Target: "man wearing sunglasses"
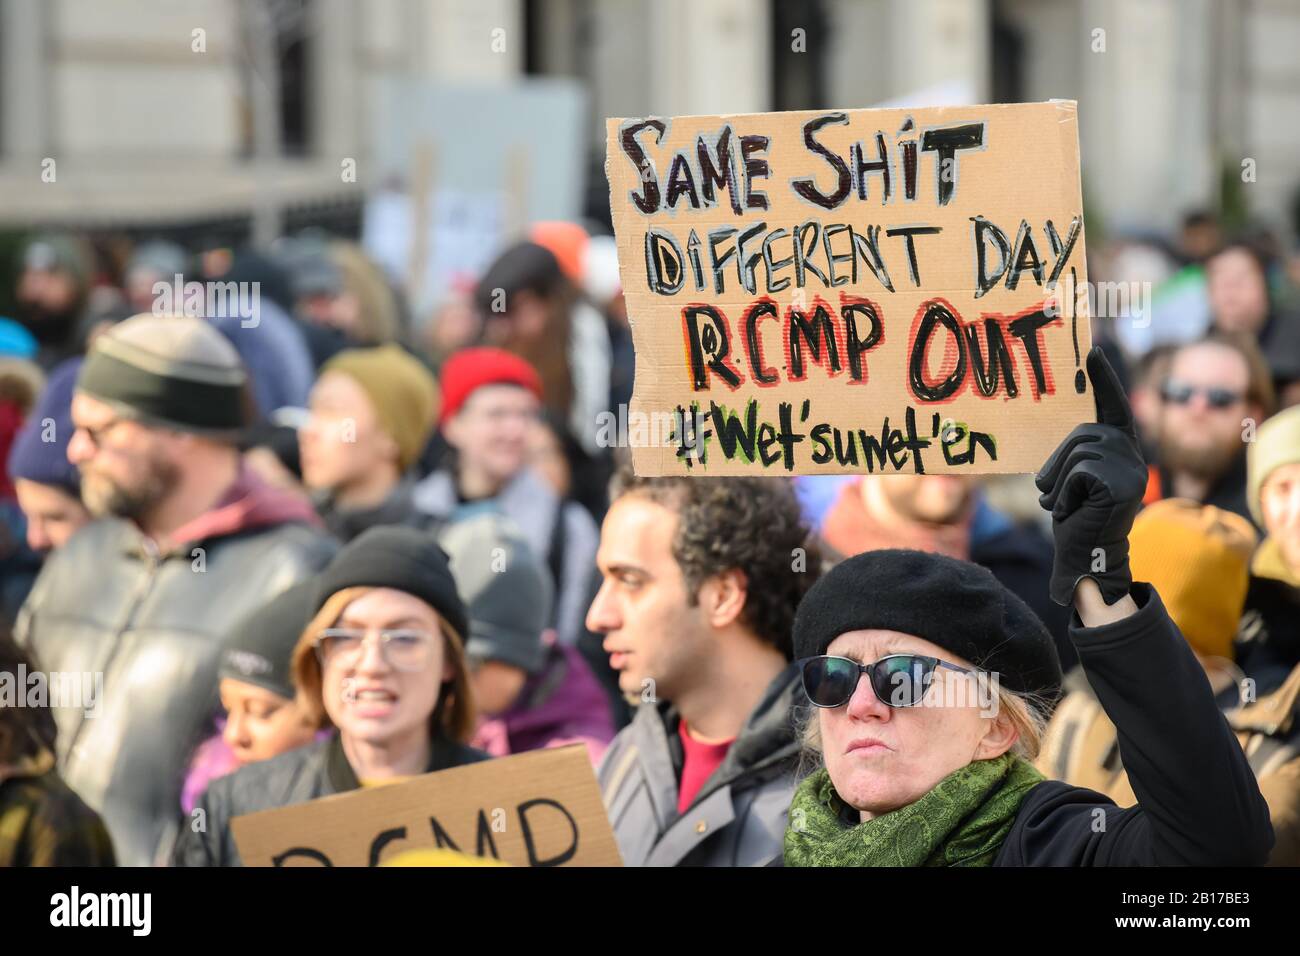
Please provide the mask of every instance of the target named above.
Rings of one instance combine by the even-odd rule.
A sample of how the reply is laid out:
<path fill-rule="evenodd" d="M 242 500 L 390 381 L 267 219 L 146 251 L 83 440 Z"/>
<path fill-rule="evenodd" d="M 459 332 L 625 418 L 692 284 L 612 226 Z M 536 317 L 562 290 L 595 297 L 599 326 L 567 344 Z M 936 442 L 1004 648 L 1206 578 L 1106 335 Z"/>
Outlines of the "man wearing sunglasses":
<path fill-rule="evenodd" d="M 1026 605 L 982 567 L 914 549 L 866 552 L 836 565 L 807 593 L 795 620 L 794 639 L 805 695 L 815 711 L 804 739 L 822 764 L 801 782 L 791 803 L 782 860 L 794 866 L 1042 866 L 1259 865 L 1274 843 L 1269 811 L 1253 773 L 1214 700 L 1204 672 L 1151 586 L 1131 580 L 1128 538 L 1147 478 L 1130 408 L 1114 371 L 1096 347 L 1086 361 L 1099 417 L 1072 430 L 1035 477 L 1041 505 L 1052 514 L 1055 557 L 1050 589 L 1052 600 L 1075 608 L 1070 631 L 1084 673 L 1117 731 L 1137 804 L 1123 809 L 1094 791 L 1044 779 L 1032 764 L 1041 740 L 1043 719 L 1060 688 L 1060 667 L 1051 637 Z M 990 694 L 971 693 L 971 684 L 989 686 Z"/>
<path fill-rule="evenodd" d="M 1272 383 L 1266 364 L 1254 342 L 1240 334 L 1212 332 L 1203 339 L 1177 348 L 1171 357 L 1168 370 L 1158 388 L 1157 463 L 1151 466 L 1145 504 L 1166 498 L 1183 498 L 1214 506 L 1250 518 L 1246 497 L 1246 450 L 1253 432 L 1272 411 L 1274 403 Z"/>
<path fill-rule="evenodd" d="M 633 721 L 615 737 L 599 768 L 599 783 L 625 865 L 633 866 L 763 866 L 780 857 L 782 835 L 800 748 L 792 717 L 799 687 L 797 670 L 791 665 L 791 626 L 798 601 L 819 574 L 820 556 L 812 549 L 791 486 L 785 480 L 765 478 L 636 478 L 627 469 L 616 477 L 596 559 L 603 581 L 587 615 L 588 628 L 600 634 L 623 693 L 638 704 Z"/>

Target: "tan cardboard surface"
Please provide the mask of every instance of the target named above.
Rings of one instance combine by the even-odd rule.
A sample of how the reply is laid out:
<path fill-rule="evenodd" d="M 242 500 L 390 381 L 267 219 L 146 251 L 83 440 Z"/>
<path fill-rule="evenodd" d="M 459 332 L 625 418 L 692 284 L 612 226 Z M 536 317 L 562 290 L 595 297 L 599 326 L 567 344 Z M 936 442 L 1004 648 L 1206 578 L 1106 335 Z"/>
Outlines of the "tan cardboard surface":
<path fill-rule="evenodd" d="M 633 406 L 620 422 L 638 474 L 1009 473 L 1036 471 L 1072 426 L 1095 416 L 1083 366 L 1090 344 L 1075 102 L 914 109 L 860 110 L 607 120 L 607 165 L 621 270 L 637 354 Z"/>
<path fill-rule="evenodd" d="M 442 847 L 523 866 L 581 865 L 620 866 L 621 861 L 585 745 L 579 744 L 506 757 L 424 775 L 405 782 L 339 794 L 298 805 L 235 817 L 230 826 L 246 866 L 371 866 L 415 847 Z"/>

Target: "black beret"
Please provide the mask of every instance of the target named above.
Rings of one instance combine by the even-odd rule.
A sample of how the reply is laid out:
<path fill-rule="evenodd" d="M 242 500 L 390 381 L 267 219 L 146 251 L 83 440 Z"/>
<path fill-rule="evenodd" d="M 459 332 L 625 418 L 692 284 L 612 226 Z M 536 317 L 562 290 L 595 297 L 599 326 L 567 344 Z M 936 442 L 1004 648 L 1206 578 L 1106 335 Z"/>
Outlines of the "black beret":
<path fill-rule="evenodd" d="M 557 258 L 550 250 L 534 242 L 522 241 L 507 248 L 492 262 L 475 287 L 474 300 L 480 311 L 490 317 L 494 312 L 498 289 L 505 295 L 505 308 L 509 310 L 509 298 L 518 292 L 526 290 L 545 295 L 554 290 L 563 280 L 563 274 Z"/>
<path fill-rule="evenodd" d="M 411 528 L 396 526 L 376 526 L 365 531 L 340 550 L 322 572 L 317 582 L 315 609 L 319 610 L 331 595 L 347 588 L 363 586 L 389 588 L 405 592 L 423 600 L 442 616 L 464 641 L 468 633 L 468 621 L 465 607 L 458 593 L 446 554 L 431 534 Z"/>
<path fill-rule="evenodd" d="M 1056 697 L 1061 683 L 1060 661 L 1051 635 L 1033 611 L 985 568 L 969 562 L 916 550 L 888 549 L 861 553 L 835 566 L 812 586 L 798 607 L 792 639 L 797 658 L 821 655 L 839 634 L 864 629 L 891 630 L 920 637 L 984 669 L 999 674 L 999 684 L 1007 689 Z"/>

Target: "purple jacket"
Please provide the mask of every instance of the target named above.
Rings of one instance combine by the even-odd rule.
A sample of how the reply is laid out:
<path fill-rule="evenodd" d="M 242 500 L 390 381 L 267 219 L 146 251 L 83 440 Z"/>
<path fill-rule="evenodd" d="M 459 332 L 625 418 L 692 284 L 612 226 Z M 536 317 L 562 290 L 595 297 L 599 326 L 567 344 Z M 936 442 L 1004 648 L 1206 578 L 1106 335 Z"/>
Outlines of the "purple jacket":
<path fill-rule="evenodd" d="M 495 757 L 579 742 L 587 745 L 593 764 L 597 763 L 615 733 L 607 696 L 578 652 L 570 646 L 556 645 L 550 649 L 545 667 L 526 682 L 513 706 L 502 714 L 482 719 L 471 744 Z"/>

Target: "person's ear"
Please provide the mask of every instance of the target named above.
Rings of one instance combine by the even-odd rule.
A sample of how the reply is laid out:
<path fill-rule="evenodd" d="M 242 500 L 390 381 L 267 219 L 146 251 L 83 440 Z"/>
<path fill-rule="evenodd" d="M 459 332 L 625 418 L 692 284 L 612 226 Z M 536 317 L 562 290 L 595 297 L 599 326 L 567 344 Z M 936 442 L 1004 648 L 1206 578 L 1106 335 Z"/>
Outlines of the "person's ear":
<path fill-rule="evenodd" d="M 375 431 L 378 440 L 380 456 L 385 460 L 390 461 L 401 470 L 399 464 L 401 456 L 401 452 L 397 442 L 386 430 L 380 428 Z"/>
<path fill-rule="evenodd" d="M 444 422 L 441 429 L 444 437 L 450 446 L 459 450 L 462 444 L 463 422 L 462 424 L 463 411 L 458 411 Z"/>
<path fill-rule="evenodd" d="M 1002 704 L 994 717 L 981 717 L 984 733 L 978 744 L 972 759 L 976 760 L 996 758 L 1008 752 L 1019 739 L 1019 731 L 1006 706 Z"/>
<path fill-rule="evenodd" d="M 744 572 L 738 569 L 731 569 L 714 575 L 700 587 L 700 603 L 704 608 L 712 626 L 716 628 L 724 628 L 738 620 L 743 612 L 746 602 L 748 590 L 748 583 Z"/>

